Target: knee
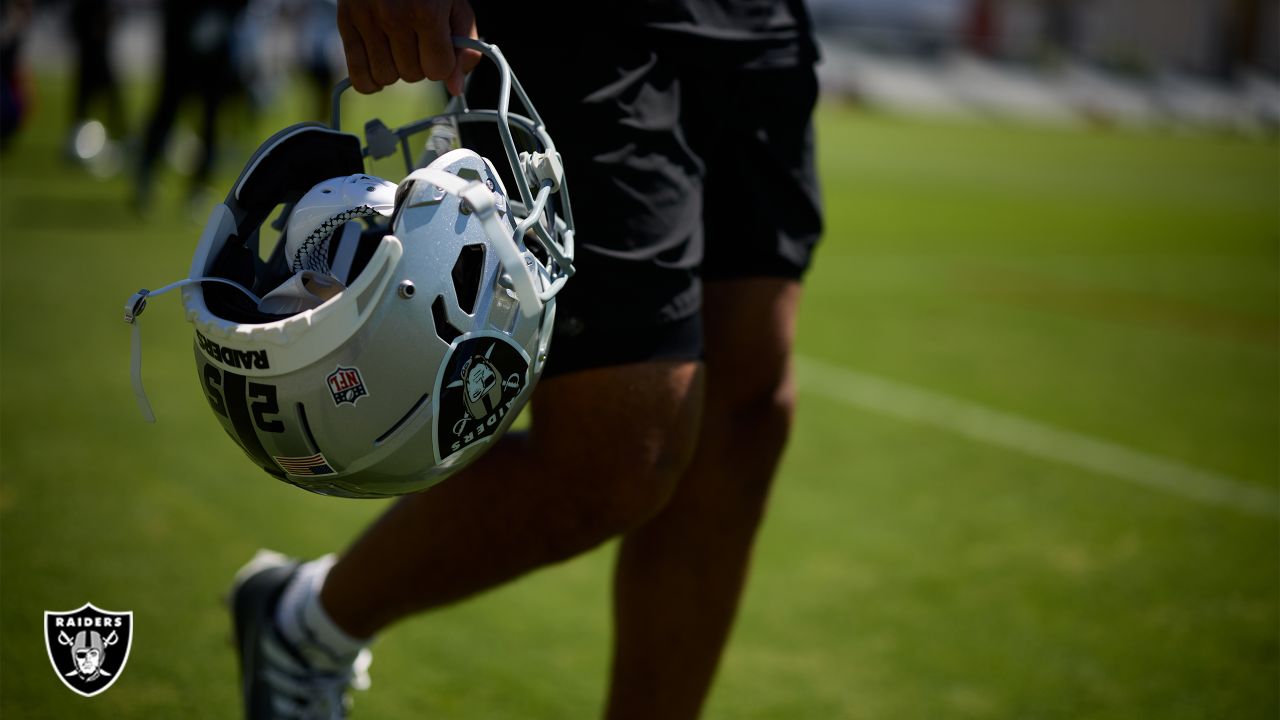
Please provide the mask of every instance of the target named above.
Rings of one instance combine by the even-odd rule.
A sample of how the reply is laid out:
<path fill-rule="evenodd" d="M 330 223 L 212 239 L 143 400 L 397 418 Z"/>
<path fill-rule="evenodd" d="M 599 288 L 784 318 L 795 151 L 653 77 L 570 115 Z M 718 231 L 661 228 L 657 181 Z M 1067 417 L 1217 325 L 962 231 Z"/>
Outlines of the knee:
<path fill-rule="evenodd" d="M 559 478 L 548 491 L 556 493 L 552 522 L 557 528 L 546 536 L 552 545 L 545 550 L 554 559 L 566 559 L 643 524 L 666 505 L 693 457 L 698 441 L 703 398 L 699 375 L 690 382 L 665 386 L 636 387 L 631 391 L 668 394 L 665 400 L 636 407 L 615 408 L 580 424 L 572 435 L 561 433 L 561 441 L 542 444 L 542 463 Z M 539 417 L 535 409 L 535 435 L 540 434 L 538 426 L 556 428 L 550 417 Z"/>
<path fill-rule="evenodd" d="M 750 382 L 740 382 L 730 379 L 718 384 L 713 378 L 707 400 L 708 432 L 715 432 L 723 436 L 726 442 L 750 453 L 762 456 L 780 454 L 790 436 L 796 410 L 796 390 L 794 380 L 788 372 L 781 372 Z M 712 417 L 717 429 L 712 429 Z"/>
<path fill-rule="evenodd" d="M 695 449 L 698 430 L 696 424 L 666 427 L 660 436 L 641 446 L 624 442 L 615 446 L 616 457 L 596 479 L 606 490 L 601 499 L 590 508 L 590 512 L 598 514 L 604 535 L 608 537 L 623 533 L 642 524 L 662 509 L 670 499 L 691 461 Z"/>
<path fill-rule="evenodd" d="M 796 387 L 788 374 L 781 374 L 766 382 L 717 385 L 714 377 L 710 379 L 705 418 L 702 430 L 702 453 L 708 457 L 699 461 L 714 474 L 716 468 L 732 470 L 719 482 L 703 480 L 705 501 L 714 503 L 728 512 L 740 511 L 750 515 L 758 513 L 767 501 L 775 473 L 789 439 L 794 420 L 796 405 Z"/>
<path fill-rule="evenodd" d="M 659 437 L 650 436 L 647 442 L 639 443 L 626 439 L 584 450 L 593 457 L 562 467 L 566 481 L 558 484 L 561 494 L 554 506 L 551 522 L 555 530 L 545 536 L 547 545 L 543 552 L 553 562 L 568 559 L 642 525 L 661 510 L 670 499 L 692 457 L 697 427 L 673 427 Z"/>

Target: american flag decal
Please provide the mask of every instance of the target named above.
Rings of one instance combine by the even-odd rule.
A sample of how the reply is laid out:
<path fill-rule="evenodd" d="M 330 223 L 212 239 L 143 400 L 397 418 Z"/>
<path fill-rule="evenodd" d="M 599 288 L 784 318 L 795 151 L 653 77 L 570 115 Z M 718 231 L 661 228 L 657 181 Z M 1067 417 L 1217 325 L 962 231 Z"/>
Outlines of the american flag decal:
<path fill-rule="evenodd" d="M 334 474 L 335 470 L 331 467 L 322 454 L 318 453 L 307 457 L 285 457 L 275 456 L 274 460 L 287 474 L 301 477 Z"/>

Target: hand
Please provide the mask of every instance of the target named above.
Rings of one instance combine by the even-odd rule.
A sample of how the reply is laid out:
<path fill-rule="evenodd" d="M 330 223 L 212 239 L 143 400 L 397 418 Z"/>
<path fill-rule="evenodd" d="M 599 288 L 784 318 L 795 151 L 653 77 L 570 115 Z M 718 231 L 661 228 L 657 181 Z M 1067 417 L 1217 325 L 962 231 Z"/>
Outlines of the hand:
<path fill-rule="evenodd" d="M 414 83 L 425 78 L 444 82 L 452 95 L 462 94 L 464 76 L 474 68 L 481 56 L 477 51 L 458 49 L 453 46 L 451 36 L 478 37 L 474 14 L 467 0 L 339 0 L 337 16 L 338 28 L 342 39 L 352 86 L 360 93 L 374 93 L 400 79 Z"/>

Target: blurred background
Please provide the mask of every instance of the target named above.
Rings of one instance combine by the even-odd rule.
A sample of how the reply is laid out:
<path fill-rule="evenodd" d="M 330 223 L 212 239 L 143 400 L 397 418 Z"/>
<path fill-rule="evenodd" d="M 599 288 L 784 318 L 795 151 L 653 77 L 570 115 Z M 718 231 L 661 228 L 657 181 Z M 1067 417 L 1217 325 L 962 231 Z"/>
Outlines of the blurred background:
<path fill-rule="evenodd" d="M 800 412 L 757 552 L 754 576 L 706 718 L 1277 718 L 1280 702 L 1280 1 L 1266 0 L 811 0 L 823 53 L 817 128 L 828 228 L 807 283 L 799 337 Z M 203 221 L 260 142 L 287 124 L 328 118 L 329 88 L 344 72 L 330 1 L 1 0 L 0 18 L 0 716 L 19 718 L 224 718 L 237 716 L 236 671 L 221 599 L 236 568 L 260 546 L 308 557 L 341 548 L 383 504 L 312 497 L 255 472 L 209 414 L 192 370 L 191 336 L 176 298 L 157 298 L 142 324 L 146 382 L 160 422 L 142 423 L 129 386 L 129 329 L 119 318 L 126 297 L 184 276 Z M 357 696 L 357 718 L 592 718 L 607 674 L 610 546 L 472 602 L 403 623 L 376 644 L 372 691 Z M 52 673 L 42 639 L 43 614 L 85 604 L 135 613 L 135 642 L 120 682 L 92 700 L 71 694 Z M 372 116 L 394 126 L 429 114 L 443 99 L 438 86 L 400 84 L 369 98 L 343 98 L 344 126 L 357 129 Z"/>
<path fill-rule="evenodd" d="M 1180 126 L 1274 132 L 1280 115 L 1280 4 L 1266 0 L 887 0 L 815 0 L 810 4 L 827 53 L 823 76 L 828 92 L 856 98 L 873 106 L 918 113 L 971 114 L 1053 123 L 1099 123 L 1132 126 Z"/>

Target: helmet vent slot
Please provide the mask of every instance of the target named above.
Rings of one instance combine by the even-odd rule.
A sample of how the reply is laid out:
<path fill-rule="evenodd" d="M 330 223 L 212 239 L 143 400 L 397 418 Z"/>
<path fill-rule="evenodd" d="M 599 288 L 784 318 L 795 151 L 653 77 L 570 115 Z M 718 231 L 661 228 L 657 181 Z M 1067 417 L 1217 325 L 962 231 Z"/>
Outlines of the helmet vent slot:
<path fill-rule="evenodd" d="M 483 270 L 485 250 L 483 244 L 471 244 L 462 247 L 457 260 L 452 270 L 452 276 L 455 292 L 461 309 L 469 315 L 473 314 L 480 288 L 481 276 Z"/>
<path fill-rule="evenodd" d="M 448 321 L 445 310 L 443 295 L 438 295 L 432 304 L 432 314 L 434 323 L 435 331 L 439 338 L 447 344 L 450 344 L 463 333 Z"/>
<path fill-rule="evenodd" d="M 297 403 L 296 406 L 299 423 L 306 439 L 311 444 L 311 449 L 318 453 L 323 452 L 316 441 L 309 424 L 303 403 Z"/>
<path fill-rule="evenodd" d="M 385 441 L 394 434 L 414 417 L 417 415 L 418 411 L 424 407 L 430 396 L 429 394 L 423 394 L 404 416 L 374 441 L 375 446 L 381 445 Z"/>

